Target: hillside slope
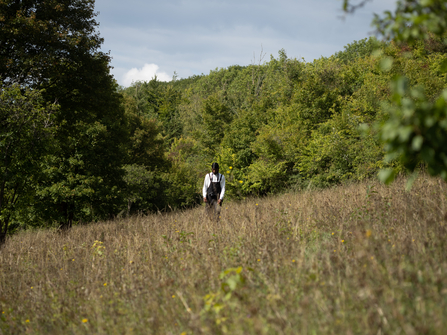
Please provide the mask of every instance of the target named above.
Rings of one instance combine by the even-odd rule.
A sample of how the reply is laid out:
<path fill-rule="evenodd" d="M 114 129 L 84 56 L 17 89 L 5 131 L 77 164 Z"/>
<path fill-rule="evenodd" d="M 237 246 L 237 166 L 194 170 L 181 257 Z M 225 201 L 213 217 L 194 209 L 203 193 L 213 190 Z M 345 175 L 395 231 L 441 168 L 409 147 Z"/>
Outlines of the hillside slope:
<path fill-rule="evenodd" d="M 318 191 L 310 191 L 224 204 L 220 223 L 210 222 L 203 215 L 203 208 L 122 219 L 76 227 L 64 234 L 48 230 L 18 233 L 9 239 L 0 254 L 0 334 L 224 334 L 376 334 L 380 333 L 443 334 L 447 324 L 447 250 L 446 245 L 447 185 L 437 179 L 420 176 L 409 193 L 404 190 L 405 180 L 398 180 L 390 188 L 372 181 Z"/>

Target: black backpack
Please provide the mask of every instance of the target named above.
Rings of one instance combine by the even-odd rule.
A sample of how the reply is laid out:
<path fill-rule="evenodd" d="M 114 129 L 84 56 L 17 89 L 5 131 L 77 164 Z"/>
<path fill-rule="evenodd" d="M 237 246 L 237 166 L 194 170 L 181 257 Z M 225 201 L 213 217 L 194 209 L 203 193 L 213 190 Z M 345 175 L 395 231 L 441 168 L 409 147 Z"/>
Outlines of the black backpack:
<path fill-rule="evenodd" d="M 212 182 L 212 173 L 210 173 L 210 184 L 207 190 L 207 198 L 217 200 L 220 195 L 221 191 L 221 187 L 220 183 L 222 179 L 222 174 L 219 173 L 218 180 L 217 182 Z"/>

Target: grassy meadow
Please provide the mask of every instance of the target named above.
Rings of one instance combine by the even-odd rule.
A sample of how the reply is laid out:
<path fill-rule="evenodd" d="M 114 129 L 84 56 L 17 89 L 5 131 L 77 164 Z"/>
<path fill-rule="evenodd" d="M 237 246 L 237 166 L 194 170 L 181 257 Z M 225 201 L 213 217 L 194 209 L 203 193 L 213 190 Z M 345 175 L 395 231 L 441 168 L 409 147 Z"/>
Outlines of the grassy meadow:
<path fill-rule="evenodd" d="M 307 191 L 239 202 L 224 202 L 220 222 L 214 222 L 205 218 L 203 208 L 119 219 L 76 227 L 65 233 L 49 230 L 21 232 L 9 238 L 0 253 L 0 334 L 322 334 L 445 334 L 447 327 L 447 184 L 437 179 L 422 176 L 415 183 L 410 193 L 405 191 L 405 180 L 399 180 L 388 187 L 372 181 L 322 190 Z"/>

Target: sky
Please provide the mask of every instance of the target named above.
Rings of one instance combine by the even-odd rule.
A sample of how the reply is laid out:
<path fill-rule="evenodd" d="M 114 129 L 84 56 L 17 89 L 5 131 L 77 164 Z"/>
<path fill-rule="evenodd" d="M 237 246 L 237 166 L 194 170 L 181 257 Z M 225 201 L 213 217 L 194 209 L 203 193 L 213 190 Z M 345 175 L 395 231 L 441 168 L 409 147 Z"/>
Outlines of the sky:
<path fill-rule="evenodd" d="M 271 55 L 278 59 L 278 51 L 284 49 L 289 58 L 304 59 L 307 63 L 322 57 L 328 57 L 341 50 L 348 44 L 374 35 L 374 28 L 370 26 L 374 13 L 381 15 L 386 10 L 392 10 L 396 7 L 395 0 L 371 0 L 352 15 L 343 15 L 341 0 L 157 0 L 96 0 L 95 8 L 98 13 L 99 31 L 104 40 L 101 51 L 110 52 L 112 73 L 120 85 L 127 87 L 136 81 L 149 81 L 155 76 L 162 81 L 170 81 L 175 73 L 180 78 L 186 78 L 194 75 L 207 74 L 217 68 L 226 68 L 232 65 L 244 66 L 269 61 Z"/>

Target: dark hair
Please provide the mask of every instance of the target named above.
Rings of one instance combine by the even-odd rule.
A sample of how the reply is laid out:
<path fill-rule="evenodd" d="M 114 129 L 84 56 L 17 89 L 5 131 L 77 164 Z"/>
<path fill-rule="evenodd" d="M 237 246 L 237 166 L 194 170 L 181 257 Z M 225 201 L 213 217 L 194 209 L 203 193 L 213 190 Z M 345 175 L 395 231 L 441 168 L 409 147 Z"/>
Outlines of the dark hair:
<path fill-rule="evenodd" d="M 212 164 L 212 169 L 219 170 L 219 167 L 218 162 L 217 164 L 216 162 Z"/>

